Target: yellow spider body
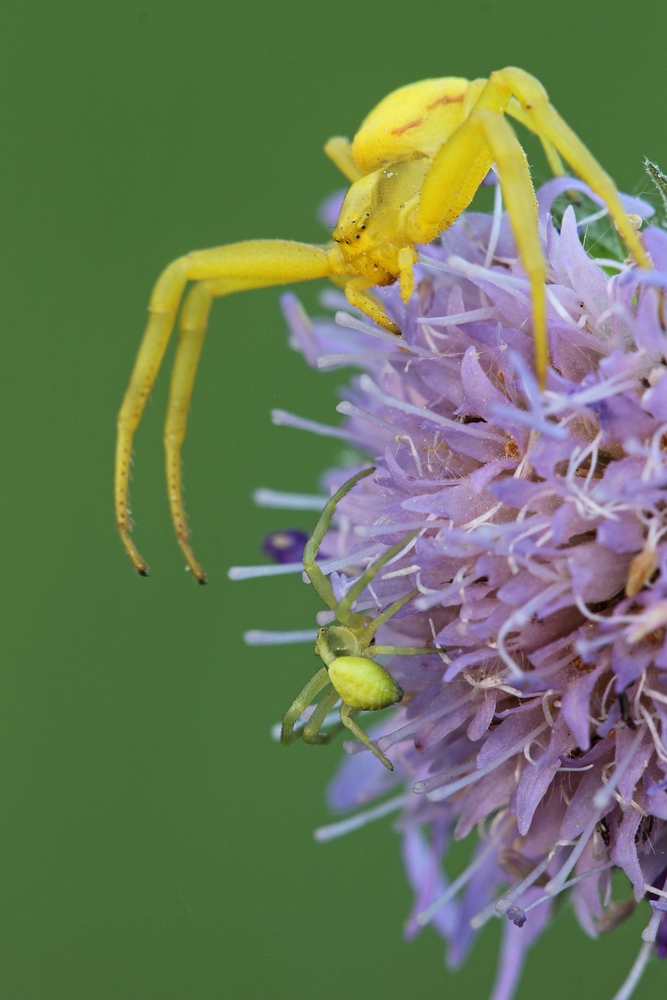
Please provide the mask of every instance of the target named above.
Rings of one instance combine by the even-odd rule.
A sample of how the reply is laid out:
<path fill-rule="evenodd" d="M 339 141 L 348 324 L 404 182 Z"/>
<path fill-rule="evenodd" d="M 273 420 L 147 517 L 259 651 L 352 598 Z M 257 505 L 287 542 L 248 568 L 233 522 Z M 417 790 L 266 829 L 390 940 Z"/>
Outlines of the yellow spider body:
<path fill-rule="evenodd" d="M 328 674 L 333 687 L 344 702 L 354 709 L 367 710 L 379 710 L 389 707 L 402 699 L 403 691 L 388 672 L 382 666 L 370 658 L 342 656 L 337 658 L 329 665 Z"/>
<path fill-rule="evenodd" d="M 639 266 L 650 266 L 640 238 L 623 209 L 613 181 L 550 104 L 543 86 L 525 71 L 509 67 L 472 82 L 453 77 L 410 84 L 390 94 L 366 117 L 352 143 L 340 136 L 329 140 L 324 149 L 351 182 L 330 244 L 319 246 L 276 240 L 249 241 L 191 253 L 171 263 L 158 280 L 151 297 L 149 321 L 118 419 L 115 498 L 119 532 L 136 570 L 145 575 L 148 568 L 129 535 L 128 484 L 133 437 L 161 363 L 187 282 L 194 282 L 181 309 L 179 344 L 173 370 L 164 437 L 169 501 L 178 540 L 193 575 L 203 584 L 206 576 L 191 550 L 182 498 L 180 456 L 192 391 L 212 299 L 237 291 L 327 277 L 343 287 L 348 301 L 385 329 L 399 336 L 401 332 L 368 290 L 398 281 L 405 302 L 414 290 L 413 266 L 417 259 L 416 244 L 429 243 L 461 216 L 494 162 L 521 259 L 531 284 L 537 375 L 544 386 L 548 357 L 545 289 L 546 265 L 538 234 L 536 201 L 526 157 L 505 115 L 511 115 L 539 136 L 553 172 L 563 173 L 561 156 L 604 201 L 618 230 Z"/>

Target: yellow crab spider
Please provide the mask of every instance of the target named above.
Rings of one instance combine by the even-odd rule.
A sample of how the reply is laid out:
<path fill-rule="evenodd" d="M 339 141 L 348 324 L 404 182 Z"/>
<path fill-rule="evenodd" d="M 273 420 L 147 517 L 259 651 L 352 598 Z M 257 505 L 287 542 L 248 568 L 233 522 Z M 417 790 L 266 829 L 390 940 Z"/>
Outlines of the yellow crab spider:
<path fill-rule="evenodd" d="M 307 743 L 327 743 L 344 725 L 389 769 L 393 770 L 393 764 L 371 741 L 353 719 L 353 712 L 379 710 L 401 701 L 404 693 L 386 669 L 371 657 L 378 655 L 413 655 L 434 653 L 430 648 L 389 646 L 372 644 L 377 630 L 419 592 L 414 589 L 390 605 L 374 618 L 350 611 L 352 604 L 386 563 L 399 553 L 418 532 L 413 532 L 371 564 L 340 600 L 336 602 L 331 584 L 316 562 L 318 551 L 339 502 L 359 481 L 372 473 L 374 469 L 368 468 L 354 475 L 329 499 L 304 550 L 303 561 L 304 569 L 318 595 L 335 614 L 339 625 L 327 625 L 319 630 L 314 650 L 325 663 L 306 684 L 283 717 L 281 741 L 286 746 L 302 736 Z M 295 731 L 294 726 L 302 713 L 319 693 L 330 684 L 331 688 L 323 696 L 303 729 Z M 339 699 L 341 724 L 326 734 L 320 732 L 324 720 Z"/>
<path fill-rule="evenodd" d="M 241 290 L 328 277 L 343 287 L 349 303 L 394 335 L 401 332 L 368 290 L 399 281 L 402 298 L 407 301 L 414 288 L 413 266 L 417 259 L 416 244 L 428 243 L 460 217 L 494 161 L 517 246 L 531 285 L 537 375 L 544 386 L 548 357 L 545 296 L 546 265 L 538 237 L 536 200 L 526 156 L 504 114 L 518 120 L 540 137 L 553 172 L 564 173 L 560 157 L 603 199 L 618 230 L 639 266 L 650 266 L 640 238 L 626 214 L 613 181 L 551 105 L 543 87 L 531 74 L 511 66 L 472 82 L 456 77 L 427 80 L 400 88 L 384 98 L 363 122 L 352 143 L 339 136 L 328 141 L 325 151 L 351 182 L 330 244 L 318 246 L 279 240 L 254 240 L 190 253 L 172 262 L 159 277 L 150 300 L 148 323 L 118 418 L 115 489 L 117 524 L 123 542 L 135 568 L 144 576 L 148 567 L 129 535 L 128 484 L 133 437 L 159 369 L 187 282 L 194 282 L 181 309 L 179 343 L 173 368 L 164 437 L 169 504 L 178 541 L 195 579 L 204 584 L 206 577 L 190 546 L 181 488 L 181 453 L 190 401 L 212 299 Z"/>

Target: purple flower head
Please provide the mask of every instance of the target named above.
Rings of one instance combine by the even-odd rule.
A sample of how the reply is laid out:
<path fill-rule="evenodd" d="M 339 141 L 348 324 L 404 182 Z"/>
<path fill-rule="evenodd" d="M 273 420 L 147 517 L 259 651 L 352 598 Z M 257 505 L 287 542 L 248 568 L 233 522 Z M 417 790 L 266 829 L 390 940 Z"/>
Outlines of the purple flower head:
<path fill-rule="evenodd" d="M 360 371 L 342 392 L 343 426 L 331 429 L 279 411 L 274 421 L 335 436 L 371 459 L 377 469 L 343 500 L 321 550 L 338 600 L 375 557 L 416 529 L 417 537 L 374 579 L 352 608 L 380 610 L 415 588 L 419 593 L 377 633 L 379 644 L 430 646 L 432 655 L 385 657 L 385 664 L 407 695 L 371 735 L 395 765 L 391 774 L 357 742 L 345 742 L 348 757 L 328 793 L 333 811 L 367 810 L 319 832 L 322 840 L 397 810 L 405 867 L 416 900 L 405 930 L 409 938 L 430 922 L 445 939 L 450 967 L 463 962 L 479 929 L 491 918 L 504 920 L 504 936 L 493 1000 L 511 1000 L 526 952 L 546 926 L 555 897 L 567 889 L 582 929 L 593 938 L 630 916 L 635 902 L 647 898 L 652 911 L 637 964 L 619 996 L 627 997 L 651 954 L 667 955 L 667 347 L 662 293 L 667 286 L 667 233 L 653 226 L 641 233 L 655 269 L 641 271 L 612 249 L 595 259 L 581 245 L 587 225 L 569 204 L 560 216 L 553 200 L 574 188 L 596 200 L 581 181 L 552 180 L 538 192 L 541 232 L 549 269 L 547 291 L 551 365 L 544 393 L 535 380 L 529 284 L 497 189 L 494 215 L 467 212 L 435 243 L 420 249 L 415 295 L 404 305 L 397 285 L 375 291 L 404 334 L 401 342 L 350 312 L 340 292 L 326 292 L 325 304 L 341 309 L 335 320 L 309 320 L 293 295 L 282 299 L 293 345 L 316 368 L 353 366 Z M 450 883 L 441 864 L 449 844 L 477 829 L 479 840 L 467 869 Z M 611 875 L 616 868 L 627 873 L 632 899 L 612 900 Z M 350 468 L 329 470 L 323 482 L 331 493 L 351 476 Z M 645 203 L 625 197 L 625 209 L 647 218 L 653 212 Z"/>

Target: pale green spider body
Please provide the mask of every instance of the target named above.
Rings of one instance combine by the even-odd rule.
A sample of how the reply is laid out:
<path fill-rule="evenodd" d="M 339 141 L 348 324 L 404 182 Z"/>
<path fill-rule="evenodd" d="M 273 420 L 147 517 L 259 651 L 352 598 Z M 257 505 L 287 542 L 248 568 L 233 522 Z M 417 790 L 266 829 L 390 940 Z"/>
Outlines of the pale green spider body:
<path fill-rule="evenodd" d="M 409 535 L 371 564 L 340 601 L 336 601 L 331 584 L 315 561 L 321 543 L 330 524 L 338 503 L 358 481 L 375 471 L 370 468 L 357 473 L 340 488 L 325 505 L 312 536 L 305 547 L 303 561 L 304 569 L 320 598 L 335 613 L 339 624 L 323 626 L 319 631 L 314 649 L 324 664 L 305 686 L 285 714 L 282 725 L 281 742 L 287 746 L 301 736 L 307 743 L 326 743 L 345 725 L 388 769 L 393 770 L 393 765 L 369 739 L 352 717 L 352 712 L 378 710 L 400 702 L 405 693 L 385 668 L 374 660 L 372 656 L 399 654 L 407 655 L 430 654 L 434 651 L 427 648 L 376 645 L 373 641 L 377 630 L 419 592 L 415 589 L 391 604 L 375 617 L 351 612 L 351 606 L 380 570 L 406 546 L 416 533 Z M 295 730 L 295 725 L 301 714 L 321 691 L 330 685 L 302 730 Z M 320 731 L 326 717 L 340 698 L 340 725 L 324 734 Z"/>

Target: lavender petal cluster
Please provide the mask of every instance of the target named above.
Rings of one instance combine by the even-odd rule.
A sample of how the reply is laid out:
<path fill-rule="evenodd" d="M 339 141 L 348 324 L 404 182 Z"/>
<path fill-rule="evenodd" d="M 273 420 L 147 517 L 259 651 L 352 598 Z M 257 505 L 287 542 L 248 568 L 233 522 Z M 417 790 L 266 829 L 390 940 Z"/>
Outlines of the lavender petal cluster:
<path fill-rule="evenodd" d="M 321 551 L 339 599 L 375 557 L 416 529 L 419 533 L 373 582 L 355 604 L 371 615 L 414 589 L 417 595 L 378 634 L 379 643 L 430 647 L 432 655 L 390 657 L 383 662 L 407 694 L 400 705 L 370 733 L 396 768 L 391 774 L 356 741 L 344 744 L 349 755 L 327 793 L 333 811 L 365 810 L 319 833 L 322 839 L 395 809 L 414 903 L 405 934 L 411 938 L 429 923 L 446 939 L 448 964 L 456 968 L 466 957 L 480 928 L 490 919 L 503 919 L 504 935 L 492 1000 L 512 1000 L 527 951 L 547 925 L 555 898 L 566 889 L 580 925 L 591 938 L 616 927 L 643 898 L 649 903 L 639 958 L 616 997 L 629 997 L 651 955 L 667 956 L 667 312 L 667 231 L 649 224 L 640 233 L 654 266 L 643 270 L 619 256 L 595 258 L 581 244 L 588 224 L 570 203 L 556 223 L 552 204 L 567 191 L 595 197 L 581 182 L 561 177 L 538 191 L 540 233 L 548 265 L 548 322 L 551 360 L 545 392 L 536 384 L 529 285 L 499 193 L 493 214 L 467 212 L 434 244 L 420 248 L 415 294 L 405 304 L 397 286 L 375 291 L 404 334 L 401 342 L 350 311 L 340 292 L 325 293 L 326 304 L 340 309 L 335 319 L 309 319 L 293 295 L 282 300 L 292 343 L 317 368 L 353 366 L 358 372 L 342 392 L 343 426 L 327 428 L 280 411 L 275 421 L 338 437 L 376 467 L 342 502 Z M 450 843 L 478 832 L 469 866 L 452 882 L 442 864 Z M 339 467 L 323 478 L 328 492 L 338 489 L 356 469 Z M 613 899 L 611 877 L 621 868 L 630 882 L 627 898 Z M 653 212 L 646 203 L 624 196 L 625 210 L 647 219 Z"/>

